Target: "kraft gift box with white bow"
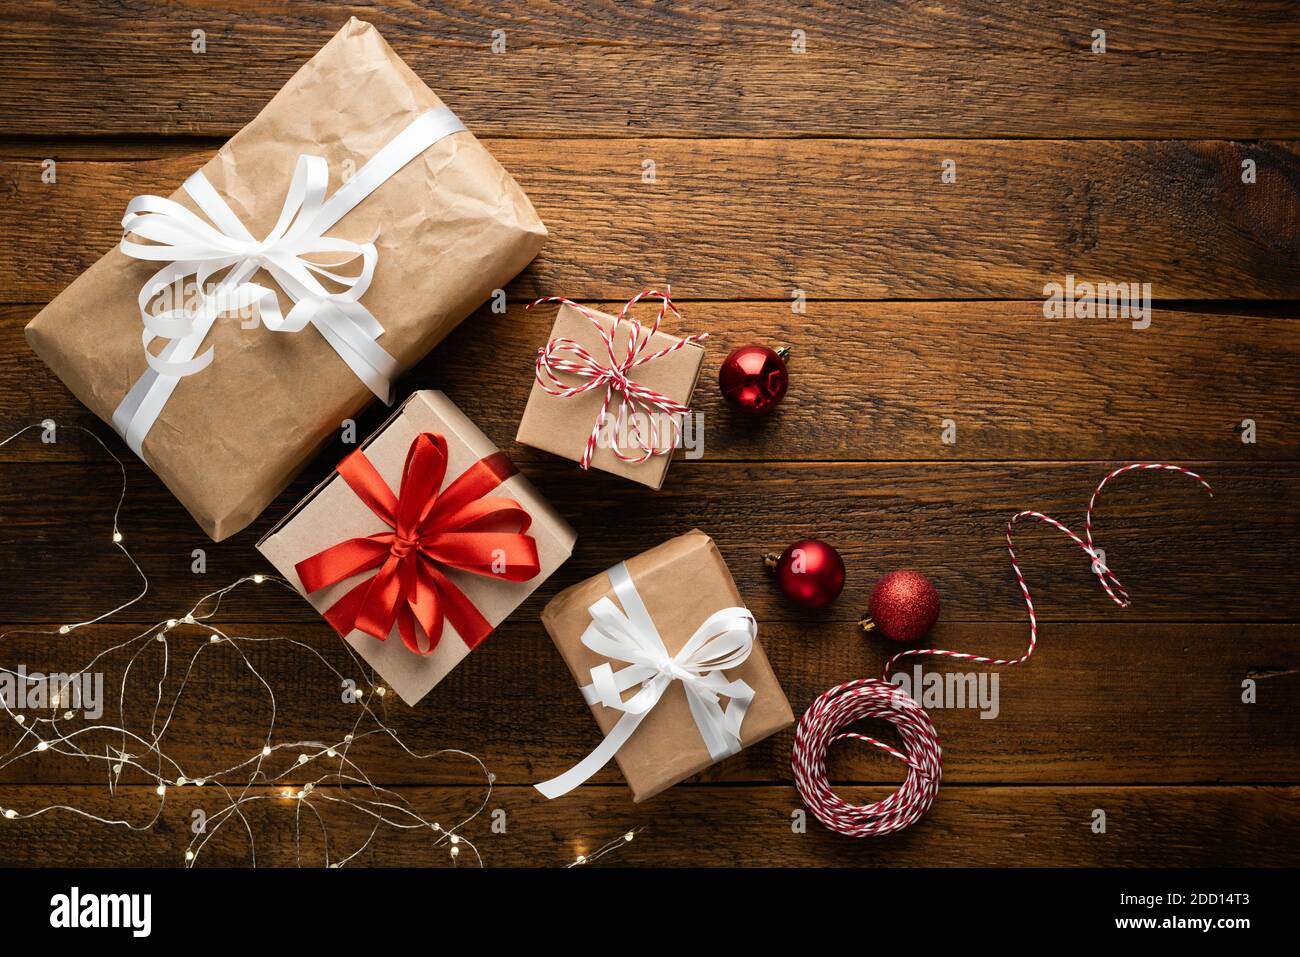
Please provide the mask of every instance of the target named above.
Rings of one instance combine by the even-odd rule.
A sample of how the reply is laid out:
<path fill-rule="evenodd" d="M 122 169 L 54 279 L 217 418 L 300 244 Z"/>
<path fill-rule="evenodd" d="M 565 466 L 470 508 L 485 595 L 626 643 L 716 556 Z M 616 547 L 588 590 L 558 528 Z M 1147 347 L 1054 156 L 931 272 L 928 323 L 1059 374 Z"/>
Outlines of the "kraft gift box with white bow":
<path fill-rule="evenodd" d="M 612 757 L 622 771 L 636 803 L 644 801 L 729 756 L 793 724 L 792 711 L 757 637 L 757 624 L 743 602 L 725 562 L 709 535 L 693 529 L 558 594 L 543 610 L 542 621 L 580 687 L 574 702 L 587 701 L 604 738 L 576 765 L 537 787 L 547 798 L 561 797 L 598 772 Z"/>
<path fill-rule="evenodd" d="M 250 523 L 339 429 L 375 395 L 389 401 L 393 379 L 437 345 L 457 324 L 534 259 L 547 235 L 544 225 L 515 181 L 368 23 L 353 19 L 289 80 L 264 109 L 171 197 L 139 196 L 125 209 L 123 242 L 94 264 L 30 322 L 28 343 L 87 407 L 118 430 L 213 539 L 222 540 Z"/>

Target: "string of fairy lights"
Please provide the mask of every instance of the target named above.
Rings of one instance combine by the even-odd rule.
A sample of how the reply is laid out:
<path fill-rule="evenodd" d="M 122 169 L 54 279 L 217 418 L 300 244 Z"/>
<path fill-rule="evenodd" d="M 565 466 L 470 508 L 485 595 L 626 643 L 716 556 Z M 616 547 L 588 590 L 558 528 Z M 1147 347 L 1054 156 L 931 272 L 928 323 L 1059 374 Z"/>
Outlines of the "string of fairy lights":
<path fill-rule="evenodd" d="M 218 803 L 176 854 L 185 867 L 195 866 L 214 837 L 231 824 L 245 833 L 251 865 L 257 866 L 257 831 L 248 813 L 256 803 L 290 807 L 295 862 L 304 867 L 302 836 L 305 821 L 319 831 L 324 866 L 337 869 L 358 859 L 384 830 L 419 833 L 455 865 L 465 860 L 482 867 L 480 850 L 462 831 L 489 806 L 496 778 L 475 754 L 455 748 L 416 752 L 382 718 L 371 702 L 386 695 L 386 687 L 371 680 L 367 689 L 356 684 L 312 645 L 287 636 L 232 635 L 215 623 L 224 598 L 240 588 L 293 587 L 277 576 L 251 574 L 203 596 L 181 616 L 162 620 L 99 650 L 77 669 L 59 669 L 59 676 L 76 677 L 93 674 L 119 653 L 127 658 L 116 686 L 116 720 L 110 720 L 108 707 L 94 720 L 68 706 L 80 703 L 80 687 L 70 683 L 51 691 L 41 714 L 31 717 L 6 695 L 0 695 L 0 709 L 18 728 L 17 740 L 0 757 L 0 771 L 37 754 L 55 754 L 106 766 L 109 794 L 114 795 L 124 773 L 135 772 L 153 785 L 158 802 L 151 815 L 138 820 L 106 816 L 75 804 L 62 802 L 30 808 L 0 807 L 0 818 L 17 823 L 61 811 L 107 826 L 147 832 L 160 822 L 167 802 L 180 790 L 203 789 L 206 807 L 216 794 Z M 231 654 L 268 700 L 269 715 L 260 748 L 226 767 L 197 767 L 164 745 L 197 667 L 205 655 Z M 249 654 L 276 643 L 296 649 L 332 673 L 357 709 L 345 734 L 278 742 L 276 691 Z M 401 793 L 376 782 L 352 753 L 358 742 L 371 737 L 391 740 L 410 760 L 469 759 L 483 776 L 483 795 L 473 808 L 448 826 L 423 814 Z M 111 543 L 127 559 L 140 583 L 134 597 L 94 617 L 49 628 L 21 627 L 0 633 L 0 654 L 11 636 L 48 636 L 55 640 L 108 621 L 144 599 L 150 579 L 128 549 L 120 521 L 127 494 L 127 471 L 122 461 L 96 433 L 79 426 L 58 426 L 49 420 L 23 427 L 0 442 L 0 449 L 35 429 L 54 440 L 58 429 L 72 429 L 88 435 L 117 464 L 122 487 L 111 517 Z M 321 812 L 325 804 L 340 805 L 370 820 L 367 835 L 347 851 L 330 848 L 330 831 Z M 144 672 L 152 649 L 157 674 L 144 679 L 153 689 L 153 703 L 143 721 L 127 721 L 128 685 L 133 671 Z M 634 840 L 635 828 L 565 865 L 569 867 L 590 864 Z M 44 680 L 3 663 L 0 672 L 16 684 Z M 352 648 L 342 641 L 359 674 L 372 674 Z M 173 688 L 165 693 L 175 658 L 183 664 Z M 192 652 L 181 651 L 188 640 L 194 641 Z"/>

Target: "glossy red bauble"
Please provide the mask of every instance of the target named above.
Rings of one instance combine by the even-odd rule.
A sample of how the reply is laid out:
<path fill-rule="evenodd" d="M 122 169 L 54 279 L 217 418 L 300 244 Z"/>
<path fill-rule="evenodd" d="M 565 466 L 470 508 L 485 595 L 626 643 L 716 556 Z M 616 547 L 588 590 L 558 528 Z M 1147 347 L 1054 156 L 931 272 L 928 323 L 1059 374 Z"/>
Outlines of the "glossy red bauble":
<path fill-rule="evenodd" d="M 878 632 L 888 639 L 901 642 L 915 641 L 925 636 L 937 621 L 940 611 L 940 600 L 938 592 L 926 576 L 915 570 L 902 570 L 885 574 L 875 585 L 869 599 L 868 614 L 860 623 L 865 630 Z"/>
<path fill-rule="evenodd" d="M 791 545 L 778 557 L 769 555 L 768 563 L 775 576 L 778 587 L 787 598 L 806 608 L 815 609 L 827 605 L 839 595 L 844 585 L 846 572 L 844 563 L 838 552 L 828 544 L 815 540 L 800 540 Z"/>
<path fill-rule="evenodd" d="M 789 381 L 788 369 L 783 355 L 765 346 L 751 345 L 734 350 L 722 364 L 719 374 L 719 385 L 723 395 L 731 405 L 748 414 L 761 415 L 771 411 L 786 393 Z"/>

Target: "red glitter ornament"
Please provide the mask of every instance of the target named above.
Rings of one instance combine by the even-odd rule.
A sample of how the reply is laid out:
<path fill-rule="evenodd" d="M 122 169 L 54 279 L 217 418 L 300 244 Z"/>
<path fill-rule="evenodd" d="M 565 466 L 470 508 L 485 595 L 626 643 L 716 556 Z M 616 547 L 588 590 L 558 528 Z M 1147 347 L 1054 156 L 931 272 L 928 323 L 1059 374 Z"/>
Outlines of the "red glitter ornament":
<path fill-rule="evenodd" d="M 846 572 L 842 558 L 832 546 L 817 540 L 801 540 L 790 545 L 779 557 L 774 554 L 765 556 L 765 562 L 775 576 L 778 587 L 787 598 L 806 608 L 815 609 L 827 605 L 839 595 L 844 585 Z"/>
<path fill-rule="evenodd" d="M 905 642 L 915 641 L 925 636 L 935 624 L 940 612 L 940 600 L 938 592 L 926 576 L 915 570 L 901 570 L 888 573 L 879 579 L 873 589 L 868 602 L 868 614 L 859 623 L 864 631 L 876 630 L 890 640 Z"/>
<path fill-rule="evenodd" d="M 787 391 L 789 379 L 785 358 L 789 349 L 773 350 L 763 345 L 750 345 L 734 350 L 722 364 L 719 373 L 719 384 L 722 394 L 732 406 L 748 414 L 761 415 L 768 413 L 778 404 Z"/>

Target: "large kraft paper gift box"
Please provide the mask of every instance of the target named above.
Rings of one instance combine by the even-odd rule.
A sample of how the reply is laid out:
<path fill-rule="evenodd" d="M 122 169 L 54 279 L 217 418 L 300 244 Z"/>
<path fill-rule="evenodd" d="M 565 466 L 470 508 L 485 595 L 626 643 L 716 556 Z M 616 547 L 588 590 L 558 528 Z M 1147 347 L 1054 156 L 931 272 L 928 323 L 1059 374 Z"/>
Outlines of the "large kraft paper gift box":
<path fill-rule="evenodd" d="M 258 549 L 407 703 L 414 706 L 571 555 L 577 535 L 483 433 L 441 391 L 414 392 L 379 430 L 338 466 L 342 473 L 350 463 L 371 483 L 375 500 L 384 498 L 384 487 L 397 497 L 395 513 L 412 504 L 417 511 L 433 505 L 428 517 L 406 529 L 388 524 L 340 473 L 325 480 L 257 544 Z M 357 610 L 345 598 L 351 593 L 369 598 L 369 586 L 385 568 L 373 567 L 414 549 L 420 552 L 409 557 L 427 571 L 423 583 L 433 583 L 441 610 L 441 631 L 429 652 L 428 629 L 418 624 L 414 637 L 418 652 L 407 645 L 398 620 L 381 639 L 349 624 Z M 327 550 L 347 552 L 353 539 L 379 537 L 364 569 L 308 593 L 302 574 L 305 562 Z M 535 549 L 535 566 L 517 575 L 511 574 L 516 555 Z M 422 463 L 412 448 L 428 451 L 442 441 L 446 448 Z M 416 472 L 421 465 L 432 465 L 427 487 L 421 487 Z M 454 610 L 458 596 L 468 600 L 473 609 Z M 532 539 L 533 546 L 518 541 L 520 534 Z M 400 581 L 403 570 L 395 567 L 394 581 Z M 399 607 L 415 592 L 400 595 Z"/>
<path fill-rule="evenodd" d="M 329 294 L 356 293 L 290 262 L 297 278 L 277 274 L 268 275 L 266 241 L 278 224 L 301 156 L 324 158 L 313 170 L 329 181 L 323 196 L 313 196 L 308 175 L 305 206 L 289 233 L 303 223 L 315 203 L 338 217 L 323 232 L 323 240 L 290 251 L 349 277 L 365 267 L 373 239 L 373 278 L 356 303 L 339 298 L 301 331 L 271 331 L 264 302 L 259 323 L 226 314 L 193 347 L 199 353 L 213 347 L 209 366 L 182 376 L 141 439 L 141 416 L 126 420 L 129 392 L 147 373 L 139 294 L 166 262 L 139 260 L 116 248 L 93 265 L 32 320 L 25 331 L 31 347 L 93 412 L 116 427 L 214 540 L 222 540 L 248 525 L 337 430 L 375 394 L 384 397 L 392 378 L 424 356 L 473 310 L 526 266 L 540 250 L 547 230 L 514 180 L 367 22 L 351 19 L 200 172 L 217 196 L 208 199 L 197 227 L 182 218 L 201 207 L 186 188 L 172 194 L 171 222 L 203 235 L 209 267 L 227 239 L 202 233 L 224 200 L 230 215 L 217 224 L 226 237 L 247 234 L 226 276 L 248 268 L 247 281 L 270 291 L 290 327 L 298 317 L 287 285 L 314 280 Z M 381 183 L 352 208 L 331 198 L 377 180 Z M 332 341 L 363 336 L 358 348 L 331 345 L 322 326 L 330 322 L 354 328 L 331 332 Z M 173 241 L 180 259 L 192 252 L 193 239 L 158 233 L 147 238 Z M 148 214 L 166 201 L 137 214 L 135 236 L 166 217 Z M 254 291 L 245 285 L 224 304 L 247 311 Z M 198 281 L 191 268 L 183 286 L 172 305 L 180 303 Z M 381 348 L 371 383 L 359 377 Z M 388 162 L 414 142 L 414 156 Z M 206 285 L 220 284 L 220 271 Z"/>
<path fill-rule="evenodd" d="M 604 387 L 571 396 L 553 395 L 535 378 L 516 436 L 516 441 L 580 463 L 604 398 Z M 687 341 L 679 348 L 631 370 L 630 377 L 638 383 L 688 407 L 703 366 L 704 349 L 694 341 Z M 615 317 L 589 308 L 586 313 L 566 302 L 559 307 L 549 341 L 572 340 L 602 363 L 608 361 L 608 351 L 596 324 L 614 330 L 617 358 L 625 357 L 628 319 L 616 324 Z M 672 453 L 656 455 L 641 463 L 629 462 L 617 456 L 605 442 L 595 447 L 589 466 L 627 478 L 657 490 L 664 484 Z M 659 329 L 649 336 L 643 351 L 651 354 L 683 341 Z M 622 396 L 613 396 L 608 417 L 612 420 Z M 561 380 L 583 381 L 560 372 Z"/>
<path fill-rule="evenodd" d="M 541 620 L 582 690 L 605 740 L 578 766 L 537 788 L 548 797 L 560 797 L 604 766 L 610 748 L 637 802 L 644 801 L 734 753 L 794 724 L 793 713 L 756 635 L 758 627 L 746 609 L 723 557 L 710 537 L 694 529 L 559 593 L 544 609 Z M 681 679 L 684 672 L 699 675 L 702 700 L 719 690 L 717 708 L 697 699 L 697 708 L 713 718 L 717 756 L 712 755 Z M 661 682 L 662 693 L 641 718 L 600 702 L 602 681 L 626 706 Z M 676 675 L 665 674 L 661 654 L 673 658 Z M 707 665 L 726 664 L 742 657 L 740 663 L 712 671 Z M 633 729 L 621 742 L 620 722 Z M 596 635 L 598 617 L 606 633 Z M 613 655 L 590 648 L 587 640 Z M 730 721 L 740 716 L 738 728 Z"/>

